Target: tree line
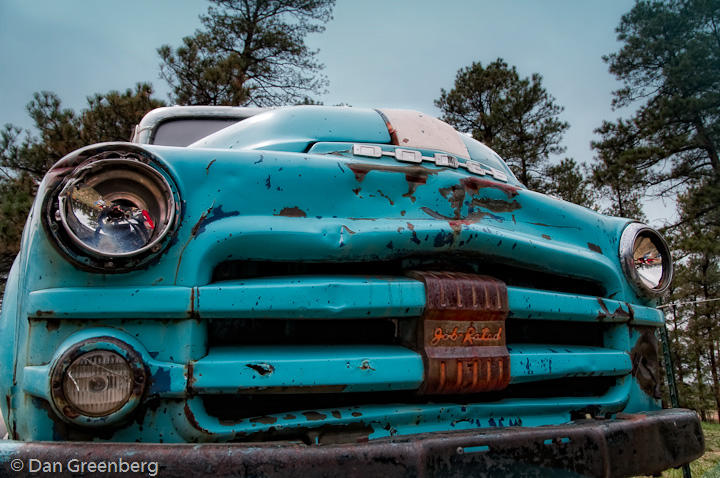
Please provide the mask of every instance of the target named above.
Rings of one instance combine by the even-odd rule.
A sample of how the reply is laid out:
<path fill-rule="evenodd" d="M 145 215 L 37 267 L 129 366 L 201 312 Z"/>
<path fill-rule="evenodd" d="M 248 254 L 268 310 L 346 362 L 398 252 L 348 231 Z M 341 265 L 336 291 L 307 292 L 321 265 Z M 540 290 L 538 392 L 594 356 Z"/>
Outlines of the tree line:
<path fill-rule="evenodd" d="M 490 146 L 504 158 L 521 182 L 530 188 L 606 213 L 646 221 L 642 204 L 647 199 L 666 198 L 677 208 L 677 219 L 661 228 L 672 246 L 677 276 L 665 301 L 676 375 L 679 381 L 681 405 L 705 412 L 720 409 L 720 380 L 719 376 L 720 314 L 720 240 L 720 158 L 720 0 L 639 0 L 621 19 L 615 33 L 622 47 L 602 58 L 622 86 L 613 94 L 612 107 L 635 109 L 629 117 L 601 121 L 592 144 L 593 158 L 585 163 L 566 156 L 558 162 L 551 159 L 563 154 L 562 140 L 570 125 L 560 119 L 563 108 L 544 86 L 539 72 L 525 77 L 501 58 L 485 64 L 478 61 L 458 71 L 451 89 L 441 89 L 435 103 L 446 122 Z M 306 45 L 306 36 L 322 32 L 331 19 L 335 0 L 211 0 L 206 13 L 200 16 L 201 27 L 177 46 L 163 45 L 158 48 L 160 77 L 170 86 L 170 104 L 249 105 L 317 104 L 328 85 L 316 53 Z M 50 92 L 36 92 L 26 108 L 35 125 L 32 131 L 7 124 L 0 132 L 0 273 L 6 272 L 19 247 L 22 229 L 39 182 L 52 163 L 81 146 L 104 141 L 128 140 L 134 127 L 148 110 L 167 104 L 154 96 L 151 83 L 141 83 L 130 89 L 91 95 L 81 112 L 64 108 L 58 95 Z"/>

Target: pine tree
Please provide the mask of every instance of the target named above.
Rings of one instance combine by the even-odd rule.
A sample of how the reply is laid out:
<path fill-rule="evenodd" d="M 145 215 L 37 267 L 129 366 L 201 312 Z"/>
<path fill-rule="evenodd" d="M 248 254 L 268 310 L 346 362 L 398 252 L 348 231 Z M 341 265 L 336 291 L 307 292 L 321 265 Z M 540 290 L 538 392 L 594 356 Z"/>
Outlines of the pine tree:
<path fill-rule="evenodd" d="M 159 48 L 161 76 L 172 88 L 171 100 L 177 104 L 190 105 L 249 105 L 266 106 L 299 103 L 310 94 L 322 93 L 327 82 L 320 72 L 323 66 L 316 60 L 317 51 L 310 50 L 304 41 L 307 35 L 324 31 L 324 24 L 330 20 L 335 0 L 210 0 L 215 6 L 209 7 L 207 14 L 200 17 L 203 28 L 182 39 L 182 46 L 175 48 L 165 44 Z"/>
<path fill-rule="evenodd" d="M 503 157 L 520 181 L 531 189 L 543 189 L 544 183 L 543 178 L 549 155 L 562 153 L 565 149 L 559 145 L 563 134 L 569 127 L 568 123 L 561 121 L 559 116 L 563 109 L 543 87 L 541 74 L 534 74 L 529 78 L 521 78 L 514 67 L 510 67 L 501 58 L 485 66 L 477 62 L 458 71 L 453 88 L 449 92 L 442 88 L 440 97 L 434 102 L 443 112 L 443 120 L 463 132 L 471 133 L 473 137 L 491 147 Z"/>

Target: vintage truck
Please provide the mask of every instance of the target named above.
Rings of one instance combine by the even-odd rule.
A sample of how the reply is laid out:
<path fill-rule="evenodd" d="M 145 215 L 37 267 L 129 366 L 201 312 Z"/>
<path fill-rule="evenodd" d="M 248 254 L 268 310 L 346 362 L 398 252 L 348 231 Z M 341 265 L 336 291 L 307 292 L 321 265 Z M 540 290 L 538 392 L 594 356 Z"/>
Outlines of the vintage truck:
<path fill-rule="evenodd" d="M 10 438 L 0 443 L 1 472 L 56 473 L 133 472 L 143 476 L 530 476 L 620 476 L 655 473 L 701 456 L 705 443 L 694 411 L 661 408 L 658 338 L 665 317 L 654 305 L 671 281 L 672 265 L 667 244 L 655 230 L 631 220 L 611 217 L 524 188 L 496 152 L 435 118 L 413 111 L 313 106 L 268 109 L 168 107 L 150 112 L 136 129 L 133 141 L 97 144 L 73 152 L 54 165 L 40 185 L 7 286 L 0 319 L 0 405 Z"/>

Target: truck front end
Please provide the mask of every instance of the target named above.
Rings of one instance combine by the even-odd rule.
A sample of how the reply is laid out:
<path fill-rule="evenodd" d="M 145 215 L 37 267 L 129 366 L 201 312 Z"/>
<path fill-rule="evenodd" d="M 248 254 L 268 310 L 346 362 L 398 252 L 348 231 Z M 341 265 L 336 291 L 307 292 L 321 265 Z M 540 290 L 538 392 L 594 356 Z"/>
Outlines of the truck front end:
<path fill-rule="evenodd" d="M 311 106 L 266 111 L 182 148 L 110 142 L 78 150 L 56 164 L 43 181 L 7 284 L 0 325 L 6 345 L 0 352 L 0 406 L 11 439 L 0 443 L 0 460 L 29 467 L 59 463 L 62 474 L 79 465 L 112 472 L 125 464 L 146 475 L 329 476 L 341 472 L 353 476 L 442 476 L 551 474 L 618 476 L 654 473 L 699 457 L 705 444 L 696 414 L 684 409 L 661 410 L 658 332 L 665 318 L 653 305 L 672 277 L 670 254 L 661 236 L 644 225 L 599 213 L 525 189 L 494 152 L 437 120 L 415 112 Z"/>

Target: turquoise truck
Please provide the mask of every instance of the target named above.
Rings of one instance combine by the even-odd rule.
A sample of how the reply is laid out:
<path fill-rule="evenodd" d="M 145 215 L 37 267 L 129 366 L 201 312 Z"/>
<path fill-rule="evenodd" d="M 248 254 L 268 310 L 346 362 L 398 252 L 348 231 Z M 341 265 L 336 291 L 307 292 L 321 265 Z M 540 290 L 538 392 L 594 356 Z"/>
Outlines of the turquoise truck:
<path fill-rule="evenodd" d="M 654 229 L 631 220 L 609 216 L 526 189 L 493 150 L 435 118 L 408 110 L 299 106 L 273 109 L 173 106 L 151 111 L 137 127 L 132 141 L 96 144 L 71 153 L 53 166 L 41 183 L 6 288 L 0 320 L 0 409 L 10 437 L 0 443 L 0 474 L 136 473 L 140 476 L 505 476 L 625 476 L 656 473 L 700 457 L 705 446 L 698 418 L 692 410 L 662 409 L 658 332 L 665 317 L 655 306 L 672 279 L 672 261 L 666 242 Z"/>

